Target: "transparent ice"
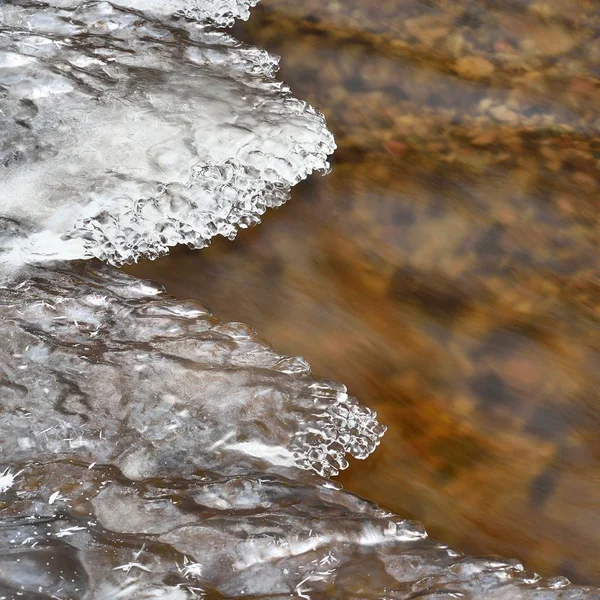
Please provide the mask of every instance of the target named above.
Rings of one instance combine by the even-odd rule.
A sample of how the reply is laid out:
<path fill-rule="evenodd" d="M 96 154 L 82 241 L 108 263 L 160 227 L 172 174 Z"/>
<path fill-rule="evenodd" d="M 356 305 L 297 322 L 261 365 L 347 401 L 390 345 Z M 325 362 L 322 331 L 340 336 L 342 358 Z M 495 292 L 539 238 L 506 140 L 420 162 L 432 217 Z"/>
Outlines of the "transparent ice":
<path fill-rule="evenodd" d="M 12 0 L 0 5 L 0 83 L 2 126 L 0 133 L 0 164 L 4 165 L 0 186 L 0 213 L 29 229 L 25 237 L 15 239 L 6 259 L 14 262 L 49 259 L 98 258 L 116 264 L 159 256 L 177 243 L 202 248 L 217 233 L 232 238 L 238 228 L 256 224 L 267 208 L 279 206 L 287 200 L 290 188 L 314 170 L 328 169 L 327 157 L 336 147 L 321 114 L 291 95 L 287 87 L 273 78 L 278 62 L 264 51 L 242 45 L 225 33 L 186 19 L 177 20 L 178 26 L 103 2 L 57 2 L 69 8 L 45 8 L 20 0 Z M 159 1 L 126 0 L 132 7 L 160 6 Z M 190 8 L 191 3 L 172 0 L 166 6 Z M 213 7 L 196 1 L 193 6 Z"/>
<path fill-rule="evenodd" d="M 157 285 L 130 277 L 90 257 L 116 263 L 155 256 L 178 242 L 203 247 L 216 233 L 233 237 L 236 227 L 253 224 L 267 207 L 284 203 L 291 186 L 315 169 L 325 169 L 334 144 L 321 116 L 271 78 L 277 63 L 263 51 L 245 47 L 201 20 L 227 25 L 236 16 L 245 17 L 252 2 L 127 0 L 117 3 L 54 0 L 44 3 L 16 0 L 0 4 L 0 149 L 0 255 L 0 600 L 81 600 L 226 598 L 385 599 L 600 599 L 599 590 L 574 586 L 562 578 L 543 580 L 514 561 L 468 558 L 427 537 L 423 528 L 344 491 L 328 478 L 348 466 L 348 457 L 366 458 L 379 443 L 385 428 L 339 384 L 315 379 L 304 359 L 280 355 L 242 323 L 222 323 L 203 306 L 170 297 Z"/>

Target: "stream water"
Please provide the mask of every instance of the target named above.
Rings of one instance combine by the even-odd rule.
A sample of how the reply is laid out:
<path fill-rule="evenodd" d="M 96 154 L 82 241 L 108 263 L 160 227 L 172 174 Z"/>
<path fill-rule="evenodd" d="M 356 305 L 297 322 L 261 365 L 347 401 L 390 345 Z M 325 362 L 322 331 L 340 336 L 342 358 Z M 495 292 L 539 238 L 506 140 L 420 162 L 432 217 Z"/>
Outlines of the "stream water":
<path fill-rule="evenodd" d="M 598 490 L 596 424 L 597 354 L 594 238 L 595 118 L 582 99 L 594 100 L 595 13 L 586 3 L 575 20 L 550 3 L 488 8 L 470 3 L 385 3 L 375 11 L 362 3 L 266 4 L 236 36 L 290 54 L 286 78 L 324 107 L 339 144 L 332 175 L 297 185 L 294 202 L 276 214 L 264 214 L 288 201 L 290 190 L 316 170 L 326 174 L 335 144 L 322 115 L 274 78 L 276 58 L 217 29 L 245 17 L 256 2 L 241 0 L 79 2 L 8 0 L 0 4 L 0 394 L 0 600 L 62 600 L 233 598 L 378 599 L 457 598 L 575 600 L 600 598 L 599 589 L 576 584 L 595 581 Z M 334 480 L 353 458 L 367 459 L 343 484 L 384 507 L 347 492 Z M 175 298 L 156 285 L 110 266 L 139 260 L 130 273 L 164 281 Z M 537 26 L 550 28 L 557 47 L 528 39 Z M 420 518 L 457 551 L 427 535 L 422 525 L 406 518 Z M 521 557 L 545 575 L 567 574 L 573 579 L 542 577 L 522 568 Z M 263 218 L 268 222 L 231 243 L 237 233 Z M 461 553 L 502 554 L 518 559 L 472 558 Z M 248 321 L 275 344 L 274 349 L 240 320 Z M 225 322 L 212 315 L 196 298 L 209 301 Z M 166 259 L 146 261 L 185 243 Z"/>
<path fill-rule="evenodd" d="M 399 1 L 263 0 L 248 23 L 236 25 L 235 35 L 282 56 L 280 78 L 324 112 L 338 144 L 332 174 L 300 184 L 284 209 L 265 216 L 265 225 L 242 233 L 234 243 L 219 239 L 202 253 L 179 251 L 159 261 L 135 266 L 130 272 L 158 280 L 177 296 L 199 298 L 226 318 L 247 321 L 279 349 L 303 355 L 318 374 L 345 382 L 356 397 L 376 410 L 389 430 L 376 454 L 342 474 L 343 485 L 395 511 L 423 521 L 436 536 L 470 552 L 517 556 L 542 573 L 563 572 L 576 581 L 600 583 L 600 408 L 600 274 L 599 255 L 600 141 L 600 10 L 596 2 Z"/>

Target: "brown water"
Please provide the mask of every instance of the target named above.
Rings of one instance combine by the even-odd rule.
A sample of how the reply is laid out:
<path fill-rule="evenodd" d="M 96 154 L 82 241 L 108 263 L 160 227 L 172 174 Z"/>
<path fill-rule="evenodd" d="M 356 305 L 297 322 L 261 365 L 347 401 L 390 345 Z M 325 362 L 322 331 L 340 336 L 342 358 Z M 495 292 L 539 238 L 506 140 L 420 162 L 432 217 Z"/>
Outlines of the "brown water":
<path fill-rule="evenodd" d="M 263 226 L 242 233 L 234 243 L 221 239 L 202 252 L 175 251 L 170 257 L 126 269 L 161 282 L 176 296 L 198 298 L 216 310 L 220 318 L 249 322 L 280 351 L 307 357 L 316 374 L 345 382 L 356 397 L 376 410 L 389 429 L 379 450 L 365 463 L 355 464 L 340 478 L 346 487 L 400 513 L 423 521 L 432 534 L 467 552 L 516 556 L 543 574 L 561 572 L 576 582 L 600 582 L 600 267 L 598 258 L 600 177 L 600 3 L 582 0 L 451 0 L 264 0 L 249 23 L 238 27 L 237 36 L 282 55 L 282 76 L 297 94 L 324 110 L 339 145 L 332 174 L 298 185 L 288 206 L 265 217 Z"/>

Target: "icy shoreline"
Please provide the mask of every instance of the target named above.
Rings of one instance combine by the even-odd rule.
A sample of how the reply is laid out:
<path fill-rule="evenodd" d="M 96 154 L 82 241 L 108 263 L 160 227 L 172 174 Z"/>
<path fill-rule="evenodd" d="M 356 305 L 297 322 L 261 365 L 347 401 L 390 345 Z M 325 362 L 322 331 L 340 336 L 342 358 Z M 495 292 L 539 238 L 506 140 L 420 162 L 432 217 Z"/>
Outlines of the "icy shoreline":
<path fill-rule="evenodd" d="M 190 20 L 208 18 L 222 26 L 241 16 L 256 2 L 124 0 L 118 4 L 53 0 L 52 6 L 12 0 L 0 5 L 0 107 L 7 126 L 0 131 L 3 176 L 0 182 L 0 253 L 3 259 L 0 293 L 0 599 L 70 599 L 307 598 L 464 598 L 564 600 L 600 598 L 599 590 L 571 585 L 563 578 L 543 580 L 514 561 L 469 558 L 429 538 L 420 524 L 409 522 L 351 494 L 327 478 L 348 467 L 348 457 L 364 459 L 377 447 L 385 428 L 339 384 L 315 379 L 304 359 L 279 354 L 242 323 L 222 323 L 201 305 L 174 299 L 157 286 L 86 259 L 96 257 L 114 264 L 156 256 L 179 242 L 201 248 L 216 234 L 234 237 L 237 228 L 255 224 L 266 209 L 286 201 L 291 187 L 314 170 L 326 170 L 334 144 L 321 115 L 272 78 L 277 62 L 262 51 L 242 46 L 226 34 Z"/>

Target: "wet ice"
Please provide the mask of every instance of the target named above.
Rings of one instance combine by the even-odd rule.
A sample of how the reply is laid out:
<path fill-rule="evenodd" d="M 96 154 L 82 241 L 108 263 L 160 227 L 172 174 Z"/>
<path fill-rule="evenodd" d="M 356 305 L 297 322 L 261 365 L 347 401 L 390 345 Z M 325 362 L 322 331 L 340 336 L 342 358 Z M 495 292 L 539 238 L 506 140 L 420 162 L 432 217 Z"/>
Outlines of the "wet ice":
<path fill-rule="evenodd" d="M 321 115 L 272 78 L 277 62 L 262 50 L 245 47 L 205 22 L 227 26 L 236 17 L 245 18 L 253 0 L 129 0 L 102 2 L 11 0 L 0 5 L 0 212 L 0 599 L 61 599 L 324 598 L 464 598 L 564 600 L 600 598 L 599 591 L 570 585 L 565 579 L 542 580 L 515 561 L 468 558 L 427 537 L 423 528 L 344 491 L 328 478 L 347 466 L 349 457 L 366 458 L 379 443 L 384 431 L 374 413 L 349 396 L 344 386 L 314 378 L 305 360 L 279 354 L 243 324 L 219 322 L 204 306 L 171 298 L 159 287 L 96 262 L 66 261 L 96 257 L 115 264 L 158 255 L 179 242 L 202 248 L 215 235 L 234 236 L 237 228 L 254 224 L 268 207 L 283 204 L 292 186 L 314 170 L 325 170 L 334 144 Z"/>
<path fill-rule="evenodd" d="M 0 293 L 1 368 L 0 383 L 3 395 L 2 459 L 9 464 L 26 464 L 38 460 L 68 459 L 74 455 L 90 463 L 114 464 L 131 480 L 163 476 L 186 476 L 201 468 L 234 474 L 278 466 L 311 469 L 324 476 L 334 475 L 347 466 L 346 454 L 365 459 L 378 444 L 383 431 L 371 411 L 359 405 L 341 385 L 313 380 L 305 362 L 278 354 L 242 323 L 222 323 L 203 307 L 166 297 L 159 287 L 127 276 L 109 267 L 82 264 L 49 268 L 25 267 L 7 281 Z"/>
<path fill-rule="evenodd" d="M 413 598 L 567 599 L 600 598 L 599 591 L 570 585 L 564 580 L 541 580 L 514 561 L 468 558 L 427 537 L 424 529 L 340 489 L 326 477 L 347 466 L 347 457 L 365 458 L 377 447 L 384 430 L 370 410 L 359 405 L 340 384 L 315 379 L 304 360 L 279 354 L 243 324 L 219 322 L 204 306 L 171 298 L 159 286 L 130 277 L 100 263 L 78 262 L 24 267 L 8 276 L 0 290 L 0 388 L 2 396 L 0 427 L 0 595 L 16 600 L 18 590 L 34 598 L 273 598 Z"/>
<path fill-rule="evenodd" d="M 250 14 L 250 9 L 257 4 L 259 0 L 115 0 L 112 5 L 137 11 L 153 18 L 168 19 L 172 17 L 182 16 L 190 20 L 207 21 L 216 26 L 230 26 L 238 18 L 246 20 Z M 45 3 L 53 7 L 66 8 L 75 8 L 82 3 L 81 0 L 49 0 Z"/>
<path fill-rule="evenodd" d="M 176 27 L 105 2 L 59 2 L 69 8 L 44 8 L 15 0 L 0 5 L 0 84 L 4 127 L 0 131 L 0 159 L 4 167 L 0 185 L 0 212 L 30 229 L 25 237 L 13 240 L 10 261 L 96 257 L 115 264 L 156 257 L 180 242 L 201 249 L 215 234 L 234 237 L 238 228 L 256 224 L 266 209 L 286 202 L 290 188 L 314 170 L 326 170 L 334 144 L 323 117 L 272 77 L 278 63 L 264 51 L 241 45 L 227 34 L 181 18 Z M 125 4 L 144 7 L 146 3 L 131 1 Z M 213 4 L 193 3 L 208 10 Z"/>

